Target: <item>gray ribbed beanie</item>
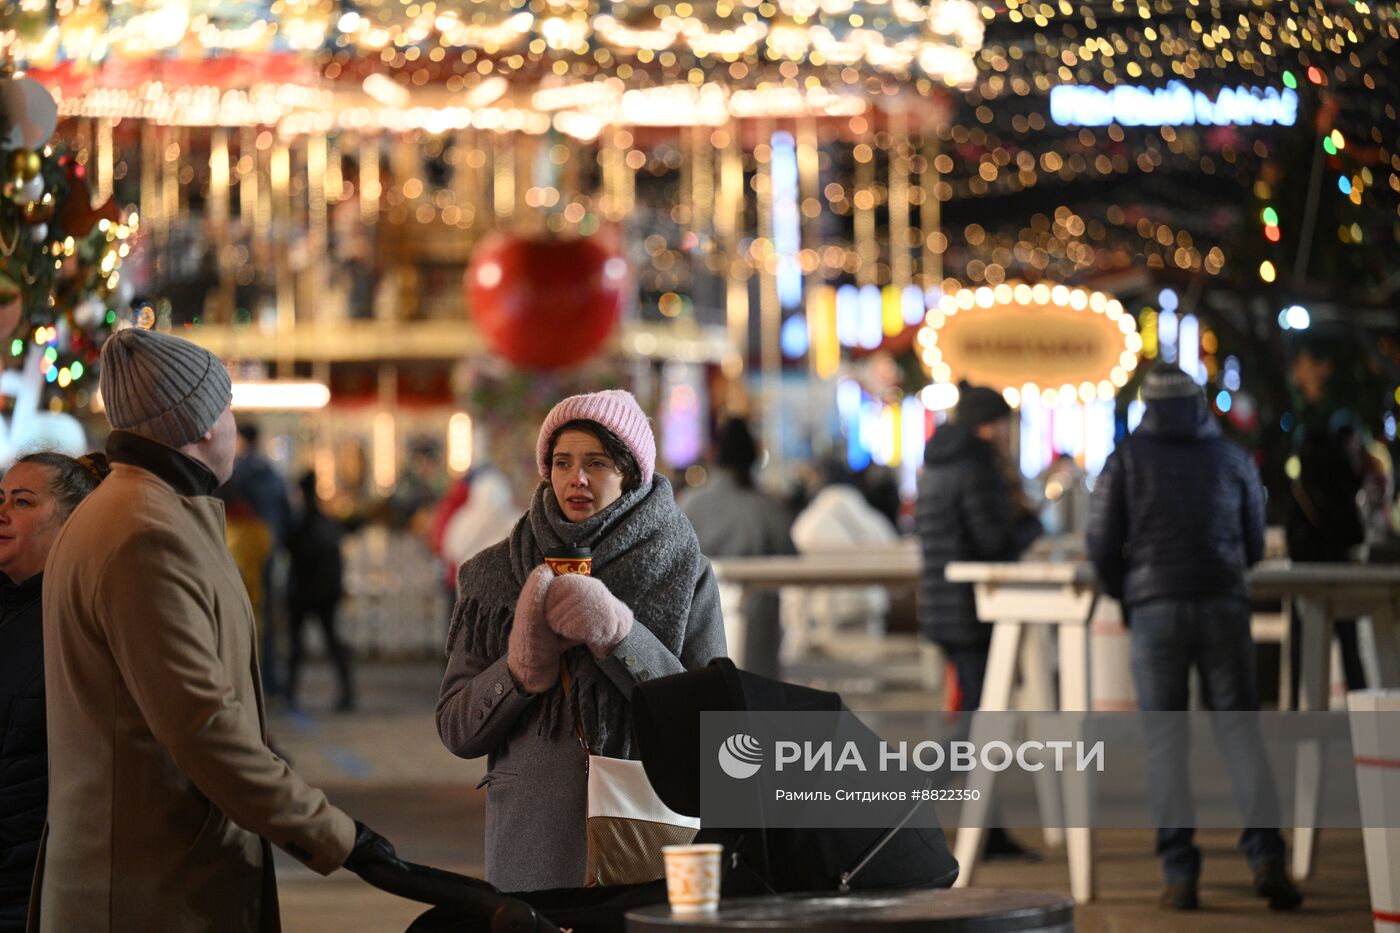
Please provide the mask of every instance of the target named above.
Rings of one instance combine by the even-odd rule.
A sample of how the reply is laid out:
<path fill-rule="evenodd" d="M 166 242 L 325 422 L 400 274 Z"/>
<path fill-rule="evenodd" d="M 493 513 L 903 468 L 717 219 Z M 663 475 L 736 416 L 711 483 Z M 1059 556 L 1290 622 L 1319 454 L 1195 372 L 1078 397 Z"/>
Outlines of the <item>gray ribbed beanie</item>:
<path fill-rule="evenodd" d="M 130 328 L 113 333 L 103 346 L 100 359 L 100 387 L 107 418 L 113 428 L 131 431 L 176 449 L 193 442 L 207 433 L 231 402 L 231 379 L 219 358 L 188 340 L 139 328 Z"/>
<path fill-rule="evenodd" d="M 1142 396 L 1145 401 L 1153 401 L 1182 398 L 1194 398 L 1203 397 L 1202 390 L 1189 375 L 1177 367 L 1165 364 L 1161 364 L 1154 367 L 1148 374 L 1144 382 Z"/>

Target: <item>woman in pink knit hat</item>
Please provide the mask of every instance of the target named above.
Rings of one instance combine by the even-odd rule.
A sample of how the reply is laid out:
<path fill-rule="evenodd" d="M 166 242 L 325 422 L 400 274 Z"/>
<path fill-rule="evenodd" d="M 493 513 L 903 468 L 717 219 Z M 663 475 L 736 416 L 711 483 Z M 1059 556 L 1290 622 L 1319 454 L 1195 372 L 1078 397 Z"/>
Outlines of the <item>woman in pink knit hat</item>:
<path fill-rule="evenodd" d="M 439 734 L 449 750 L 464 758 L 487 756 L 486 877 L 498 890 L 519 891 L 582 886 L 585 882 L 586 758 L 574 730 L 579 723 L 593 754 L 632 758 L 629 695 L 635 683 L 702 667 L 726 651 L 717 585 L 689 522 L 676 505 L 669 480 L 655 472 L 656 443 L 648 419 L 630 392 L 610 390 L 571 397 L 556 405 L 541 425 L 535 453 L 541 479 L 528 510 L 506 539 L 463 564 L 447 647 L 449 661 L 436 711 Z M 543 561 L 548 551 L 567 546 L 591 549 L 591 575 L 555 575 Z"/>

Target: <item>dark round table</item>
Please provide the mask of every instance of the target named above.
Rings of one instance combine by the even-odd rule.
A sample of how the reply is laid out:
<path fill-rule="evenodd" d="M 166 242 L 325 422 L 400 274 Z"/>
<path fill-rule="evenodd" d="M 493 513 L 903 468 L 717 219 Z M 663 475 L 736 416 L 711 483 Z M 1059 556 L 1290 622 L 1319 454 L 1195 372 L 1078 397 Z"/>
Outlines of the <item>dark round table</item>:
<path fill-rule="evenodd" d="M 760 930 L 810 930 L 825 933 L 856 933 L 860 931 L 936 931 L 940 933 L 1030 933 L 1073 933 L 1073 898 L 1046 892 L 966 888 L 958 889 L 879 894 L 772 896 L 721 901 L 717 912 L 694 915 L 674 915 L 666 904 L 627 912 L 627 933 L 643 933 Z"/>

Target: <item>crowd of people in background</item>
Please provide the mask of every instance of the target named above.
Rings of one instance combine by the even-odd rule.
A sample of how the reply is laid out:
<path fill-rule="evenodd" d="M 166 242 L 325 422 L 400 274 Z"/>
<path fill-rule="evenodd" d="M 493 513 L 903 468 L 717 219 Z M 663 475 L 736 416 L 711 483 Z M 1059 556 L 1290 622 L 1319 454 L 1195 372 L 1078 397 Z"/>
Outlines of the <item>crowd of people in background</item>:
<path fill-rule="evenodd" d="M 798 553 L 888 542 L 915 533 L 932 546 L 935 568 L 945 559 L 971 559 L 985 552 L 976 542 L 958 541 L 959 529 L 922 529 L 919 514 L 957 521 L 946 505 L 956 484 L 947 480 L 973 469 L 978 452 L 999 451 L 995 470 L 1022 536 L 1032 530 L 1031 519 L 1050 538 L 1081 538 L 1087 529 L 1089 504 L 1096 479 L 1070 454 L 1058 453 L 1040 476 L 1022 477 L 1011 454 L 1011 411 L 992 422 L 1001 425 L 982 445 L 967 442 L 968 414 L 979 404 L 997 406 L 996 393 L 969 387 L 976 402 L 964 400 L 928 445 L 918 496 L 902 497 L 896 472 L 876 464 L 852 472 L 837 448 L 777 483 L 759 464 L 764 455 L 745 419 L 725 415 L 714 425 L 708 468 L 698 488 L 677 479 L 678 498 L 713 558 Z M 378 509 L 360 503 L 354 515 L 333 515 L 316 499 L 293 492 L 265 453 L 256 422 L 241 423 L 234 477 L 217 493 L 227 504 L 227 536 L 258 616 L 265 689 L 274 702 L 300 702 L 288 668 L 305 657 L 305 620 L 318 620 L 323 650 L 338 676 L 338 708 L 353 708 L 351 661 L 343 636 L 332 636 L 338 615 L 324 592 L 310 606 L 297 579 L 331 559 L 302 554 L 293 569 L 290 533 L 300 515 L 315 516 L 320 540 L 335 523 L 342 539 L 370 517 L 420 538 L 442 561 L 442 587 L 449 604 L 455 597 L 457 567 L 507 534 L 519 515 L 520 482 L 487 463 L 450 480 L 435 441 L 414 439 L 400 484 Z M 1325 341 L 1301 344 L 1289 374 L 1302 402 L 1292 436 L 1296 464 L 1284 497 L 1276 493 L 1268 506 L 1273 523 L 1286 525 L 1289 554 L 1296 560 L 1347 560 L 1368 552 L 1382 557 L 1397 549 L 1394 480 L 1385 462 L 1370 452 L 1356 415 L 1336 405 L 1328 389 L 1337 349 Z M 847 587 L 751 593 L 744 632 L 730 627 L 729 640 L 781 643 L 781 653 L 761 644 L 749 656 L 790 660 L 821 650 L 842 632 L 879 636 L 888 626 L 889 597 L 882 587 Z M 931 608 L 947 595 L 935 575 L 925 581 L 917 620 L 931 651 L 929 684 L 941 684 L 944 656 L 961 676 L 947 678 L 954 705 L 977 700 L 980 678 L 970 661 L 986 653 L 959 645 L 958 636 L 932 631 L 960 614 L 950 607 Z M 1354 625 L 1344 620 L 1337 628 L 1348 685 L 1357 686 L 1363 678 Z M 1002 534 L 1005 525 L 984 514 L 971 524 L 981 534 Z M 311 506 L 293 510 L 294 500 Z M 335 605 L 346 597 L 341 585 Z"/>
<path fill-rule="evenodd" d="M 711 558 L 785 555 L 795 553 L 791 530 L 792 519 L 785 507 L 756 488 L 754 473 L 759 457 L 759 448 L 747 424 L 740 418 L 727 419 L 716 433 L 713 460 L 714 472 L 703 486 L 681 495 L 680 505 L 694 528 L 702 553 Z M 782 637 L 779 596 L 775 591 L 754 590 L 741 607 L 744 629 L 730 628 L 725 631 L 730 645 L 741 643 L 766 657 L 776 658 Z M 777 670 L 754 670 L 765 676 L 777 677 Z"/>
<path fill-rule="evenodd" d="M 1397 539 L 1394 476 L 1353 413 L 1336 403 L 1336 348 L 1321 340 L 1299 346 L 1289 373 L 1303 403 L 1292 432 L 1287 487 L 1268 500 L 1251 454 L 1225 439 L 1195 379 L 1161 363 L 1143 381 L 1144 418 L 1093 478 L 1068 454 L 1028 481 L 1012 455 L 1013 411 L 999 391 L 962 384 L 957 404 L 928 440 L 915 496 L 904 502 L 889 470 L 848 471 L 834 450 L 809 488 L 765 489 L 765 453 L 745 419 L 726 415 L 716 426 L 705 483 L 678 490 L 658 468 L 652 421 L 628 392 L 610 390 L 563 399 L 539 427 L 529 505 L 516 506 L 513 478 L 486 464 L 445 485 L 435 445 L 419 443 L 383 515 L 432 546 L 455 608 L 442 623 L 449 655 L 436 715 L 442 743 L 461 757 L 487 757 L 487 879 L 504 891 L 567 887 L 582 881 L 587 754 L 630 757 L 628 691 L 639 682 L 700 668 L 742 638 L 755 658 L 819 652 L 849 637 L 881 638 L 893 606 L 882 587 L 748 593 L 735 629 L 707 559 L 888 548 L 904 533 L 916 536 L 924 562 L 913 626 L 947 660 L 953 709 L 979 708 L 991 641 L 969 586 L 943 579 L 950 561 L 1016 561 L 1045 533 L 1084 541 L 1102 590 L 1123 604 L 1139 707 L 1148 713 L 1188 709 L 1190 671 L 1199 673 L 1203 703 L 1212 711 L 1254 712 L 1260 704 L 1245 571 L 1264 556 L 1266 514 L 1285 524 L 1289 556 L 1308 563 L 1394 559 Z M 0 483 L 0 930 L 125 930 L 277 927 L 272 843 L 319 872 L 398 863 L 392 845 L 304 783 L 266 741 L 266 701 L 302 702 L 308 624 L 314 619 L 337 683 L 336 712 L 357 708 L 353 660 L 337 623 L 345 591 L 345 524 L 324 507 L 316 472 L 301 473 L 291 493 L 253 423 L 234 424 L 228 375 L 212 355 L 179 338 L 127 329 L 104 347 L 101 381 L 111 431 L 104 456 L 26 455 Z M 1186 783 L 1181 738 L 1164 730 L 1150 744 L 1149 779 L 1168 910 L 1195 910 L 1202 857 L 1178 808 Z M 1245 720 L 1221 721 L 1237 795 L 1254 815 L 1279 809 L 1258 736 Z M 1285 875 L 1283 838 L 1256 820 L 1240 839 L 1258 894 L 1277 910 L 1296 909 L 1303 897 Z M 1365 685 L 1354 622 L 1336 626 L 1349 688 Z M 557 575 L 544 560 L 554 548 L 588 549 L 591 575 Z M 987 857 L 1035 858 L 1002 830 L 992 830 Z"/>

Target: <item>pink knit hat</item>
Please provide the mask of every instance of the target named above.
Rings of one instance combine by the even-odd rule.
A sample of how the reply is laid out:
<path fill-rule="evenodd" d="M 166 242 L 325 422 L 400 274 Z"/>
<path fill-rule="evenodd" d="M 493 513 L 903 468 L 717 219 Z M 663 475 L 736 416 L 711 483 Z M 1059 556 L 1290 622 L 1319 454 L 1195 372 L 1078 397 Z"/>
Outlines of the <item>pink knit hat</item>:
<path fill-rule="evenodd" d="M 537 444 L 537 464 L 542 478 L 548 480 L 550 476 L 549 447 L 551 436 L 561 425 L 574 420 L 586 420 L 595 422 L 607 428 L 626 446 L 635 458 L 641 471 L 642 487 L 649 486 L 653 477 L 656 455 L 655 439 L 647 417 L 632 394 L 624 390 L 607 390 L 598 392 L 572 396 L 560 402 L 549 412 L 540 429 Z"/>

